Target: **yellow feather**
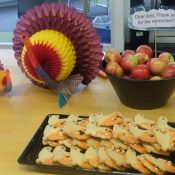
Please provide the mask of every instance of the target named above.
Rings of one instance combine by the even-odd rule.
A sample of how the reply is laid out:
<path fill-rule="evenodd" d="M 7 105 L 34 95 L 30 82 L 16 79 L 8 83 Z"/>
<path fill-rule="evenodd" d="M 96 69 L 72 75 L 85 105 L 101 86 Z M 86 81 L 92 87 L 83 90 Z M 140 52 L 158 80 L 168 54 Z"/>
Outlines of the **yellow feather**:
<path fill-rule="evenodd" d="M 4 86 L 3 81 L 6 76 L 5 72 L 1 70 L 0 71 L 0 91 L 4 90 L 5 88 L 5 84 Z"/>
<path fill-rule="evenodd" d="M 75 49 L 73 45 L 69 39 L 64 35 L 61 33 L 57 31 L 51 30 L 42 30 L 34 34 L 29 38 L 32 45 L 37 44 L 41 44 L 49 46 L 57 53 L 58 57 L 58 60 L 60 57 L 61 65 L 61 69 L 60 73 L 56 76 L 55 80 L 59 81 L 62 80 L 63 80 L 69 76 L 73 70 L 74 66 L 75 68 L 76 58 L 76 54 Z M 24 56 L 27 50 L 25 46 L 24 46 L 22 51 L 21 58 L 23 66 L 25 70 L 30 77 L 36 81 L 40 83 L 44 83 L 44 82 L 38 79 L 37 79 L 31 75 L 26 66 L 24 60 L 25 59 Z"/>

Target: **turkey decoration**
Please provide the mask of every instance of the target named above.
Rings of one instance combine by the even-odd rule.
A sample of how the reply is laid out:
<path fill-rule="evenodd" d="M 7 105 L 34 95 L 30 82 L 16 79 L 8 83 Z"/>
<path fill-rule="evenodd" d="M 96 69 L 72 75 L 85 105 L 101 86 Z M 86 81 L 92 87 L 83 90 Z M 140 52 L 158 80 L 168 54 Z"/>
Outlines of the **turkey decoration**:
<path fill-rule="evenodd" d="M 87 85 L 96 77 L 100 69 L 100 63 L 103 57 L 103 47 L 100 43 L 100 37 L 97 35 L 96 30 L 93 26 L 91 21 L 84 16 L 84 14 L 79 12 L 73 7 L 69 8 L 64 4 L 58 4 L 54 2 L 52 4 L 44 3 L 40 6 L 36 5 L 33 9 L 29 9 L 26 14 L 22 15 L 16 25 L 16 29 L 14 31 L 13 44 L 13 48 L 17 62 L 23 73 L 36 85 L 42 87 L 47 88 L 59 93 L 59 106 L 62 107 L 69 99 L 80 83 Z"/>
<path fill-rule="evenodd" d="M 7 68 L 5 71 L 4 66 L 1 62 L 1 59 L 0 61 L 0 96 L 4 95 L 4 94 L 9 97 L 11 96 L 9 94 L 8 96 L 8 91 L 9 93 L 12 89 L 12 84 L 10 74 L 10 72 Z"/>

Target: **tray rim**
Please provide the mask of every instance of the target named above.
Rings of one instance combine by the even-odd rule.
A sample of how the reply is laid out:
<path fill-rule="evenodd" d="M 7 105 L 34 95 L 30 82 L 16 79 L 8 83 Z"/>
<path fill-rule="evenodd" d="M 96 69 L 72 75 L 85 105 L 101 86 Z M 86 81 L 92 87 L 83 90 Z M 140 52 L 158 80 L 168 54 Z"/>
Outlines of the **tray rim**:
<path fill-rule="evenodd" d="M 21 153 L 17 160 L 17 162 L 21 165 L 33 166 L 38 167 L 42 167 L 51 169 L 64 170 L 70 170 L 83 171 L 97 173 L 105 173 L 123 175 L 145 175 L 141 173 L 134 170 L 132 171 L 134 172 L 124 171 L 125 172 L 114 170 L 108 171 L 97 169 L 92 169 L 94 170 L 88 169 L 84 169 L 80 167 L 69 167 L 61 165 L 62 166 L 49 165 L 45 165 L 34 163 L 27 163 L 23 161 L 23 158 L 22 158 L 27 151 L 27 150 L 30 146 L 31 143 L 32 145 L 32 140 L 34 140 L 35 139 L 37 134 L 39 133 L 41 129 L 45 129 L 43 127 L 44 124 L 48 124 L 48 120 L 51 115 L 59 115 L 64 118 L 66 118 L 70 115 L 65 114 L 61 114 L 53 113 L 52 114 L 48 114 L 44 119 L 27 144 Z M 175 126 L 175 122 L 168 122 L 168 124 L 173 125 Z M 87 116 L 81 116 L 81 115 L 78 117 L 87 118 L 89 117 Z M 166 175 L 170 174 L 171 175 L 173 174 L 171 173 L 166 173 Z M 151 174 L 154 175 L 156 174 Z M 43 132 L 42 133 L 43 135 Z"/>

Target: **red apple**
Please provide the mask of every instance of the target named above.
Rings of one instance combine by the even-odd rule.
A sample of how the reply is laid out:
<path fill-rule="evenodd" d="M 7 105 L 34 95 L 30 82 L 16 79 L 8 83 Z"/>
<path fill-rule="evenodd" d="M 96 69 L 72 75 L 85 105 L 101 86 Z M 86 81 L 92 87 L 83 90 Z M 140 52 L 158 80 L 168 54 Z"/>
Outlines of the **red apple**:
<path fill-rule="evenodd" d="M 167 64 L 167 62 L 163 61 L 163 60 L 158 58 L 154 58 L 149 64 L 149 67 L 152 74 L 156 75 L 160 75 L 161 76 L 163 70 Z"/>
<path fill-rule="evenodd" d="M 162 72 L 162 78 L 165 79 L 175 77 L 175 62 L 171 62 L 169 63 L 168 63 Z"/>
<path fill-rule="evenodd" d="M 154 57 L 153 56 L 153 52 L 152 48 L 147 45 L 141 45 L 136 49 L 136 53 L 141 52 L 146 53 L 149 57 L 150 58 Z"/>
<path fill-rule="evenodd" d="M 120 62 L 121 67 L 125 70 L 124 71 L 128 72 L 132 71 L 130 70 L 137 65 L 138 65 L 138 59 L 133 55 L 127 55 L 127 56 L 123 58 Z"/>
<path fill-rule="evenodd" d="M 136 56 L 138 60 L 138 64 L 142 64 L 146 63 L 149 59 L 149 57 L 146 53 L 140 52 L 136 53 L 135 57 Z"/>
<path fill-rule="evenodd" d="M 146 63 L 146 65 L 149 65 L 150 63 L 154 58 L 150 58 Z"/>
<path fill-rule="evenodd" d="M 135 55 L 137 53 L 135 51 L 128 49 L 122 52 L 122 58 L 126 57 L 128 55 Z"/>
<path fill-rule="evenodd" d="M 142 80 L 148 80 L 150 77 L 150 71 L 149 66 L 148 66 L 144 64 L 140 64 L 136 66 L 131 70 L 131 75 L 133 79 Z"/>
<path fill-rule="evenodd" d="M 153 76 L 149 79 L 152 80 L 161 80 L 164 79 L 160 76 Z"/>
<path fill-rule="evenodd" d="M 162 52 L 158 57 L 158 58 L 163 59 L 163 60 L 169 62 L 167 63 L 172 62 L 174 61 L 174 57 L 172 56 L 173 55 L 167 52 Z"/>
<path fill-rule="evenodd" d="M 105 62 L 107 63 L 111 61 L 116 61 L 114 62 L 120 63 L 120 62 L 122 58 L 121 54 L 116 50 L 115 49 L 111 49 L 109 50 L 105 53 L 104 58 Z"/>
<path fill-rule="evenodd" d="M 105 68 L 106 71 L 111 74 L 118 76 L 121 76 L 119 77 L 123 76 L 124 72 L 120 65 L 117 63 L 113 61 L 109 62 L 108 62 Z"/>

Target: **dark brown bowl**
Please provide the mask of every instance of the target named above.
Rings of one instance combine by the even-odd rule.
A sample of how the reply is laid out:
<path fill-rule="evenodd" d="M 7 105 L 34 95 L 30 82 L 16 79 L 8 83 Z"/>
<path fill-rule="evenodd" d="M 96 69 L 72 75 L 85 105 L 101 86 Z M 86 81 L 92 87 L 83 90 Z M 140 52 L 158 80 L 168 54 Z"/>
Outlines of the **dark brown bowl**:
<path fill-rule="evenodd" d="M 106 71 L 105 70 L 106 63 L 103 59 L 100 66 L 102 70 L 107 74 L 108 78 L 120 100 L 123 104 L 129 107 L 136 109 L 140 109 L 144 110 L 155 109 L 164 106 L 167 102 L 173 93 L 175 89 L 175 77 L 173 78 L 162 80 L 137 80 L 119 77 L 111 74 Z M 175 58 L 175 55 L 171 54 L 174 56 Z"/>

